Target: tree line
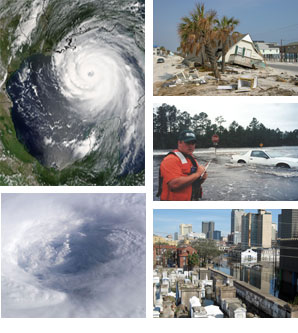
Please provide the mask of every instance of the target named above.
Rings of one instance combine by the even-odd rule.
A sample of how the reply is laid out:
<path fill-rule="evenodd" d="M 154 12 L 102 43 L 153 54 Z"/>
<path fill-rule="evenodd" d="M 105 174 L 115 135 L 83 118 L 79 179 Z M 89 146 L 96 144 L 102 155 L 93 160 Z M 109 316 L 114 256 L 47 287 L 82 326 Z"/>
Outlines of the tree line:
<path fill-rule="evenodd" d="M 282 132 L 279 128 L 271 129 L 266 127 L 255 118 L 252 119 L 249 125 L 245 128 L 234 121 L 226 127 L 222 126 L 227 121 L 221 116 L 216 117 L 214 123 L 209 119 L 207 113 L 201 112 L 192 116 L 186 111 L 180 111 L 173 105 L 171 106 L 165 103 L 153 110 L 153 145 L 154 149 L 172 149 L 177 147 L 177 139 L 180 132 L 186 129 L 192 129 L 195 133 L 197 137 L 197 148 L 205 148 L 213 146 L 211 139 L 212 135 L 216 134 L 220 136 L 219 146 L 224 148 L 233 147 L 257 147 L 262 143 L 264 147 L 277 146 L 294 146 L 298 145 L 298 129 Z"/>

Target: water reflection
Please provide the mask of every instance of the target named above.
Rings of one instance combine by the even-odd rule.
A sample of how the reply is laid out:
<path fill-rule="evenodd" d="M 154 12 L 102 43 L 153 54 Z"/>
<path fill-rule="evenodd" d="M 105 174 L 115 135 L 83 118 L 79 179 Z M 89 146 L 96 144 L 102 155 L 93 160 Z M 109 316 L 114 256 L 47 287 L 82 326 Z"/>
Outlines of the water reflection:
<path fill-rule="evenodd" d="M 246 282 L 251 285 L 261 290 L 262 292 L 270 294 L 278 298 L 279 290 L 278 281 L 279 271 L 278 267 L 274 267 L 274 263 L 266 262 L 261 262 L 256 266 L 242 265 L 238 262 L 233 261 L 229 258 L 223 258 L 219 264 L 214 266 L 214 268 L 226 274 L 230 275 L 239 280 Z"/>

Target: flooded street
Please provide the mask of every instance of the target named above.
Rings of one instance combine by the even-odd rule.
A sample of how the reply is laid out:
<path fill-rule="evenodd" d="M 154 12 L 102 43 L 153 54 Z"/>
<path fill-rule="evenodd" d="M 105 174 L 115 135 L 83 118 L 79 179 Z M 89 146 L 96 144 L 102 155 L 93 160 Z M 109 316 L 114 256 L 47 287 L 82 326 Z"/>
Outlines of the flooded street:
<path fill-rule="evenodd" d="M 235 164 L 231 163 L 231 156 L 235 154 L 243 154 L 251 148 L 223 148 L 217 149 L 217 154 L 214 153 L 214 147 L 207 149 L 197 149 L 194 154 L 200 164 L 205 164 L 211 160 L 212 161 L 208 169 L 208 178 L 203 185 L 203 196 L 202 200 L 225 201 L 298 201 L 298 169 L 291 169 L 272 167 L 260 165 Z M 298 158 L 298 147 L 272 147 L 264 149 L 272 156 L 284 156 Z M 154 200 L 159 200 L 156 196 L 158 185 L 159 164 L 168 151 L 163 151 L 159 150 L 154 152 L 154 174 L 153 187 Z"/>
<path fill-rule="evenodd" d="M 221 261 L 219 265 L 215 265 L 214 268 L 226 274 L 230 275 L 239 280 L 246 282 L 255 287 L 263 291 L 262 292 L 270 294 L 278 298 L 279 293 L 278 278 L 279 271 L 278 264 L 276 267 L 273 262 L 259 262 L 259 265 L 250 267 L 249 265 L 246 266 L 234 261 L 230 258 L 224 256 Z"/>

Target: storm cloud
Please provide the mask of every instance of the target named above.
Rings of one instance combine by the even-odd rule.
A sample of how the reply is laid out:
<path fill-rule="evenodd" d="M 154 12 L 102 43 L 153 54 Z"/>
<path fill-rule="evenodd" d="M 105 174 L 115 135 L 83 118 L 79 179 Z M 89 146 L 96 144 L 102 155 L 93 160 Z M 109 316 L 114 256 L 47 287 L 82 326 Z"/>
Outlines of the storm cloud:
<path fill-rule="evenodd" d="M 2 317 L 145 317 L 145 194 L 2 194 Z"/>

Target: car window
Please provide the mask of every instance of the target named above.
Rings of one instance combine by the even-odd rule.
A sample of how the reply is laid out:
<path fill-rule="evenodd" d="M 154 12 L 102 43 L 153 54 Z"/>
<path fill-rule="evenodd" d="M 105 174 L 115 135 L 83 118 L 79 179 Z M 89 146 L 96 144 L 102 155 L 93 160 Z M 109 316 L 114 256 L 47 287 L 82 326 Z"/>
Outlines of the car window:
<path fill-rule="evenodd" d="M 252 157 L 264 158 L 268 158 L 268 156 L 265 152 L 261 151 L 252 151 L 251 154 Z"/>

